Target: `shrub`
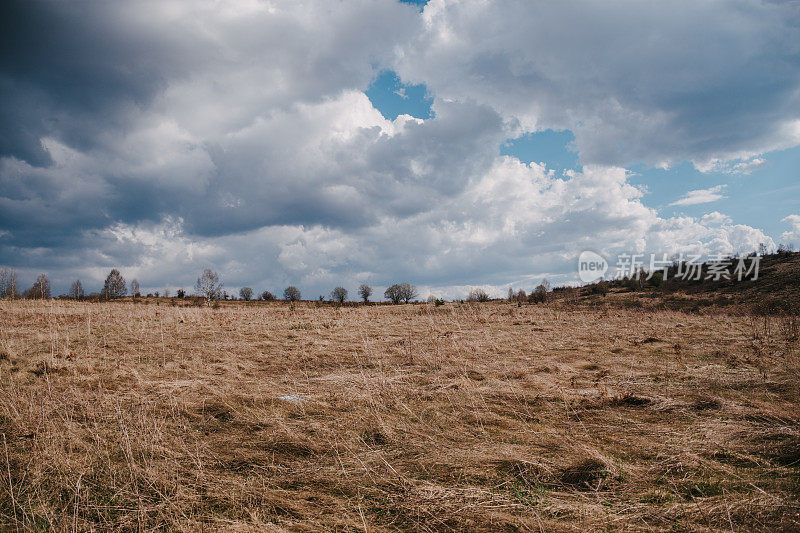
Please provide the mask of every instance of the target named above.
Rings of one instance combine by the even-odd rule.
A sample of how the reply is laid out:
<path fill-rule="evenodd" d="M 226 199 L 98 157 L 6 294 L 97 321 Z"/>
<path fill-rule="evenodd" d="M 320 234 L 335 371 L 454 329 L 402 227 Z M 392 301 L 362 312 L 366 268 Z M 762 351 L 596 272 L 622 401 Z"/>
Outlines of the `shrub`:
<path fill-rule="evenodd" d="M 635 275 L 623 280 L 624 286 L 631 291 L 636 291 L 640 290 L 643 286 L 644 282 L 643 277 L 640 273 L 639 275 Z"/>
<path fill-rule="evenodd" d="M 477 288 L 471 290 L 467 298 L 467 302 L 485 302 L 489 301 L 489 295 L 483 289 Z"/>
<path fill-rule="evenodd" d="M 660 287 L 663 283 L 664 279 L 663 271 L 658 271 L 653 273 L 651 277 L 646 281 L 650 286 L 656 288 Z"/>
<path fill-rule="evenodd" d="M 589 289 L 590 294 L 597 294 L 602 296 L 606 296 L 609 291 L 609 283 L 605 281 L 600 281 L 590 286 Z"/>
<path fill-rule="evenodd" d="M 548 298 L 548 294 L 550 289 L 550 285 L 548 281 L 544 279 L 541 284 L 536 287 L 532 293 L 528 297 L 529 302 L 534 303 L 542 303 L 547 302 Z"/>
<path fill-rule="evenodd" d="M 301 298 L 301 292 L 297 287 L 293 286 L 288 286 L 290 287 L 285 288 L 283 294 L 285 300 L 289 300 L 291 302 L 295 302 Z"/>
<path fill-rule="evenodd" d="M 265 290 L 261 295 L 261 299 L 264 301 L 272 301 L 276 299 L 276 296 L 268 290 Z"/>

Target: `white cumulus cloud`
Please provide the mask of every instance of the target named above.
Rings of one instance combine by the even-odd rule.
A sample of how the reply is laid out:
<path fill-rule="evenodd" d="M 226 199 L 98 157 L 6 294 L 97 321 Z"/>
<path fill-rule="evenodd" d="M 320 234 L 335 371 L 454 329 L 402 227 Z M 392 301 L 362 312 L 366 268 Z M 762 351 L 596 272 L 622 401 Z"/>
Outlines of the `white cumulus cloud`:
<path fill-rule="evenodd" d="M 713 202 L 725 198 L 724 193 L 725 185 L 718 185 L 707 189 L 694 190 L 687 192 L 685 196 L 676 201 L 671 203 L 672 206 L 677 206 L 694 205 Z"/>

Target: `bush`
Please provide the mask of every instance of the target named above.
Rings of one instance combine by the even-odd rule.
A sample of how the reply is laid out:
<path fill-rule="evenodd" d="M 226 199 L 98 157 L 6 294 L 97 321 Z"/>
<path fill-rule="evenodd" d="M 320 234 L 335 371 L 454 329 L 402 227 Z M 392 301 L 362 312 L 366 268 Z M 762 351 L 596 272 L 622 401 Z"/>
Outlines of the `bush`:
<path fill-rule="evenodd" d="M 663 283 L 664 279 L 663 271 L 658 271 L 653 273 L 651 277 L 646 281 L 650 286 L 656 288 L 660 287 Z"/>
<path fill-rule="evenodd" d="M 293 286 L 288 286 L 290 287 L 285 288 L 283 295 L 285 300 L 289 300 L 291 302 L 298 301 L 301 297 L 301 292 L 297 287 Z"/>
<path fill-rule="evenodd" d="M 471 290 L 467 298 L 467 302 L 486 302 L 490 299 L 488 294 L 483 289 L 477 288 Z"/>
<path fill-rule="evenodd" d="M 548 301 L 549 295 L 550 286 L 549 282 L 545 278 L 541 284 L 536 287 L 532 293 L 528 297 L 529 302 L 534 303 L 544 303 Z"/>
<path fill-rule="evenodd" d="M 643 279 L 641 275 L 637 277 L 633 276 L 624 280 L 623 281 L 625 287 L 634 292 L 640 290 L 643 286 Z"/>
<path fill-rule="evenodd" d="M 265 290 L 260 296 L 263 301 L 272 301 L 276 299 L 276 297 L 274 294 L 267 290 Z"/>
<path fill-rule="evenodd" d="M 603 281 L 594 284 L 589 287 L 590 294 L 595 294 L 603 296 L 607 295 L 609 291 L 609 282 Z"/>

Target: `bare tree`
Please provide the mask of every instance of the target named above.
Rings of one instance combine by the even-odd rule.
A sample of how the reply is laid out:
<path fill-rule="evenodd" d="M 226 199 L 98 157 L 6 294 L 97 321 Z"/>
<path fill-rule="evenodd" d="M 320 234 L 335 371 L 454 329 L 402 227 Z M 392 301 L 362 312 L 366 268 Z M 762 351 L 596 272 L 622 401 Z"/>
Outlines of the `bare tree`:
<path fill-rule="evenodd" d="M 10 267 L 3 267 L 0 271 L 0 298 L 7 298 L 12 299 L 18 296 L 18 292 L 17 275 L 16 270 Z"/>
<path fill-rule="evenodd" d="M 471 290 L 467 298 L 467 301 L 472 302 L 485 302 L 489 301 L 489 295 L 482 288 L 476 288 Z"/>
<path fill-rule="evenodd" d="M 198 278 L 195 286 L 195 290 L 206 299 L 207 306 L 210 306 L 213 299 L 219 298 L 222 290 L 222 283 L 220 283 L 218 274 L 210 269 L 204 269 L 203 273 Z"/>
<path fill-rule="evenodd" d="M 293 286 L 288 286 L 284 291 L 284 299 L 288 300 L 292 302 L 299 300 L 301 297 L 301 292 L 297 287 Z"/>
<path fill-rule="evenodd" d="M 417 291 L 415 286 L 405 282 L 400 284 L 401 292 L 401 297 L 404 302 L 408 303 L 417 296 Z"/>
<path fill-rule="evenodd" d="M 140 287 L 139 283 L 137 279 L 133 279 L 131 282 L 130 287 L 130 292 L 134 299 L 140 296 L 141 296 L 140 291 Z"/>
<path fill-rule="evenodd" d="M 122 297 L 127 294 L 127 288 L 125 280 L 117 269 L 112 269 L 105 281 L 103 290 L 103 294 L 106 299 L 114 299 Z"/>
<path fill-rule="evenodd" d="M 249 287 L 244 287 L 240 288 L 239 293 L 240 298 L 246 301 L 250 301 L 252 299 L 253 293 L 253 289 Z"/>
<path fill-rule="evenodd" d="M 397 284 L 393 284 L 393 285 L 387 288 L 384 293 L 384 297 L 389 300 L 394 304 L 398 304 L 402 301 L 403 297 L 403 293 L 401 285 Z"/>
<path fill-rule="evenodd" d="M 331 301 L 342 303 L 347 299 L 348 293 L 347 289 L 339 286 L 332 291 L 330 295 Z"/>
<path fill-rule="evenodd" d="M 82 299 L 85 295 L 81 280 L 77 280 L 72 283 L 70 291 L 70 297 L 77 300 Z"/>
<path fill-rule="evenodd" d="M 46 274 L 42 273 L 37 278 L 33 285 L 29 290 L 29 297 L 35 299 L 47 299 L 51 298 L 51 289 L 49 280 Z"/>
<path fill-rule="evenodd" d="M 372 289 L 369 285 L 363 284 L 361 284 L 359 288 L 359 294 L 362 299 L 363 299 L 364 303 L 368 303 L 370 297 L 372 293 Z"/>

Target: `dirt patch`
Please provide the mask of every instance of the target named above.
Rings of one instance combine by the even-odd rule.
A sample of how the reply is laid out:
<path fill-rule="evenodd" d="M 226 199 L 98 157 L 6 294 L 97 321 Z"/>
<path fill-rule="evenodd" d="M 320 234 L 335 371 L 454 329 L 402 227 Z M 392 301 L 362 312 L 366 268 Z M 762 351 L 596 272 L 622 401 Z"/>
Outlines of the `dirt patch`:
<path fill-rule="evenodd" d="M 613 406 L 642 407 L 652 404 L 652 399 L 646 397 L 629 394 L 625 394 L 625 395 L 613 398 L 609 403 Z"/>
<path fill-rule="evenodd" d="M 384 433 L 379 430 L 370 430 L 362 433 L 362 440 L 367 444 L 377 446 L 381 446 L 385 445 L 389 443 L 389 439 Z"/>
<path fill-rule="evenodd" d="M 565 484 L 580 490 L 592 490 L 598 488 L 600 483 L 608 474 L 605 463 L 595 458 L 585 458 L 574 463 L 562 471 L 560 478 L 561 483 Z"/>

